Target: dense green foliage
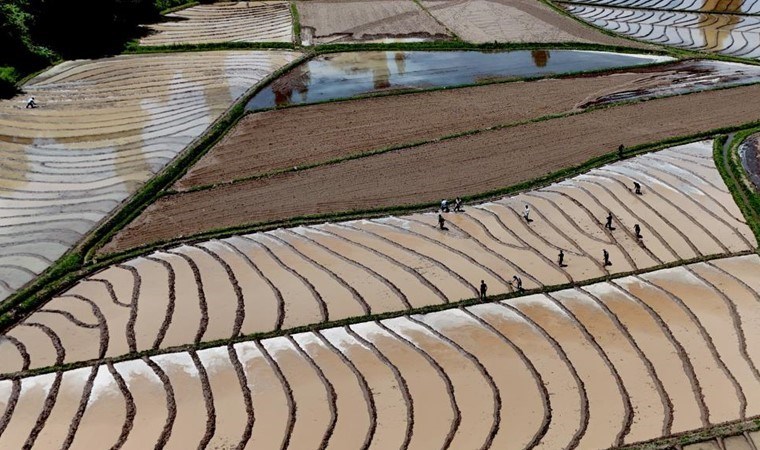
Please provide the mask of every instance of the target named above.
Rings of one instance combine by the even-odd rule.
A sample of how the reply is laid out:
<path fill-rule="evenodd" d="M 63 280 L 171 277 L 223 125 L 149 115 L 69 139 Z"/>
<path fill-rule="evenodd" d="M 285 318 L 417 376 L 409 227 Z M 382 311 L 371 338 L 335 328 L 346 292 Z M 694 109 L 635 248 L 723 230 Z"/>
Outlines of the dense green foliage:
<path fill-rule="evenodd" d="M 58 59 L 93 58 L 121 52 L 126 42 L 138 36 L 141 32 L 139 24 L 158 20 L 160 11 L 184 4 L 188 0 L 0 0 L 0 79 L 0 97 L 11 95 L 15 90 L 14 85 L 20 78 L 43 68 Z"/>
<path fill-rule="evenodd" d="M 52 59 L 52 52 L 45 48 L 35 45 L 31 36 L 32 15 L 28 12 L 29 8 L 28 0 L 3 0 L 0 4 L 0 59 L 0 97 L 12 95 L 15 91 L 15 84 L 21 73 L 32 72 L 48 64 Z"/>

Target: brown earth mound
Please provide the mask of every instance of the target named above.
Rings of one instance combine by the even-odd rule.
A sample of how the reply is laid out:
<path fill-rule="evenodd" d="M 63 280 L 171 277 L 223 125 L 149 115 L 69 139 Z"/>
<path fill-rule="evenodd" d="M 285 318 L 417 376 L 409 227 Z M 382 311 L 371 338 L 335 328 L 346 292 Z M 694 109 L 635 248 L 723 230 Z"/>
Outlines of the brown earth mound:
<path fill-rule="evenodd" d="M 331 213 L 428 202 L 456 195 L 472 195 L 512 185 L 581 163 L 589 159 L 612 151 L 621 143 L 631 146 L 754 121 L 760 118 L 760 85 L 661 99 L 623 106 L 427 144 L 412 148 L 268 178 L 238 183 L 208 190 L 167 196 L 152 205 L 134 222 L 113 239 L 101 252 L 119 251 L 149 243 L 198 233 L 212 229 L 279 220 L 306 215 Z"/>

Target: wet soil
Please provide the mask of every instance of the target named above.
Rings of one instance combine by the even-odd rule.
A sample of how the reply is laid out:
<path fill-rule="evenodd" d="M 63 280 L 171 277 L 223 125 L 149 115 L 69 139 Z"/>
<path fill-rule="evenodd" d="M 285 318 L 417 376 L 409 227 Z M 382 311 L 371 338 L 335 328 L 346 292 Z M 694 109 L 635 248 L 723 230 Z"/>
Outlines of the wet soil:
<path fill-rule="evenodd" d="M 649 101 L 437 142 L 403 150 L 258 180 L 253 180 L 208 190 L 167 196 L 152 205 L 102 249 L 101 253 L 117 251 L 181 235 L 187 236 L 212 229 L 286 219 L 290 217 L 430 202 L 454 195 L 471 195 L 516 184 L 574 165 L 613 151 L 622 142 L 630 146 L 745 123 L 760 118 L 760 107 L 754 99 L 760 98 L 760 86 L 749 86 Z"/>

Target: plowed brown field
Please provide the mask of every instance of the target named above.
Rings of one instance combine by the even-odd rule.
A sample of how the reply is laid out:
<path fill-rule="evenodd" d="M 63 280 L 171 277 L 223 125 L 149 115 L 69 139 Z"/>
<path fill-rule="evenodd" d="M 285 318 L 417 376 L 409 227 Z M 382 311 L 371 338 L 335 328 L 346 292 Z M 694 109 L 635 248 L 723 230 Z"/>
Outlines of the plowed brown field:
<path fill-rule="evenodd" d="M 274 111 L 249 115 L 218 145 L 197 164 L 174 187 L 181 190 L 201 185 L 215 184 L 292 167 L 307 165 L 379 149 L 433 139 L 449 134 L 527 120 L 546 115 L 575 110 L 577 106 L 595 99 L 599 94 L 619 90 L 633 89 L 644 81 L 670 72 L 668 65 L 661 68 L 633 70 L 610 75 L 500 84 L 460 89 L 375 98 Z"/>
<path fill-rule="evenodd" d="M 760 119 L 760 85 L 654 100 L 467 136 L 302 171 L 290 172 L 273 177 L 226 185 L 213 189 L 167 196 L 156 202 L 101 250 L 106 253 L 219 228 L 286 219 L 299 216 L 432 202 L 445 197 L 476 194 L 526 181 L 588 160 L 611 151 L 621 143 L 632 145 L 654 142 L 722 127 L 739 125 Z"/>

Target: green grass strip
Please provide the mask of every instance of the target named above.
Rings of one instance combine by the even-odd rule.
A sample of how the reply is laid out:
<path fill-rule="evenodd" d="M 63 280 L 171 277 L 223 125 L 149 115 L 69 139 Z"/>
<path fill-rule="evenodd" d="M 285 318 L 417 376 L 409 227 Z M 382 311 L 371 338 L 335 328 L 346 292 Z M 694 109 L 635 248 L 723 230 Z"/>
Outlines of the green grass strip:
<path fill-rule="evenodd" d="M 208 51 L 239 50 L 287 49 L 295 49 L 295 45 L 291 42 L 236 42 L 214 43 L 184 44 L 178 44 L 158 46 L 141 46 L 138 41 L 133 41 L 128 43 L 124 51 L 125 54 L 131 54 L 135 55 L 140 54 L 167 53 L 195 52 Z"/>
<path fill-rule="evenodd" d="M 196 6 L 200 5 L 200 1 L 189 1 L 189 2 L 162 10 L 159 14 L 163 16 L 176 12 Z"/>
<path fill-rule="evenodd" d="M 683 446 L 702 442 L 718 438 L 724 438 L 741 434 L 747 432 L 751 432 L 760 430 L 760 416 L 755 416 L 748 419 L 742 419 L 708 427 L 695 431 L 682 432 L 666 437 L 620 447 L 616 450 L 673 450 L 677 445 Z"/>
<path fill-rule="evenodd" d="M 738 158 L 737 150 L 741 143 L 749 136 L 760 131 L 760 128 L 756 127 L 737 132 L 734 138 L 729 142 L 725 135 L 716 140 L 713 151 L 714 160 L 719 171 L 735 202 L 739 207 L 747 224 L 753 232 L 758 242 L 760 242 L 760 195 L 751 185 Z"/>
<path fill-rule="evenodd" d="M 300 15 L 295 1 L 290 1 L 290 9 L 292 20 L 293 43 L 297 46 L 301 46 L 301 30 Z"/>

